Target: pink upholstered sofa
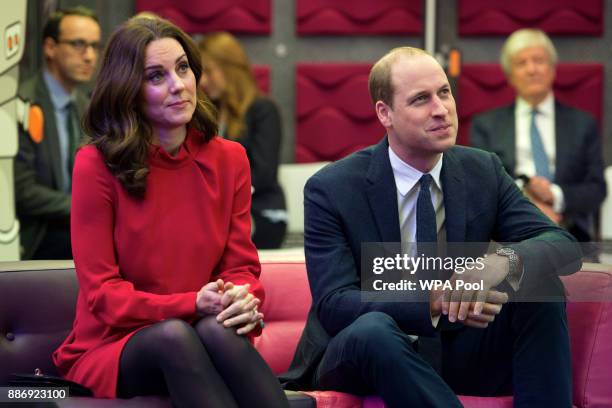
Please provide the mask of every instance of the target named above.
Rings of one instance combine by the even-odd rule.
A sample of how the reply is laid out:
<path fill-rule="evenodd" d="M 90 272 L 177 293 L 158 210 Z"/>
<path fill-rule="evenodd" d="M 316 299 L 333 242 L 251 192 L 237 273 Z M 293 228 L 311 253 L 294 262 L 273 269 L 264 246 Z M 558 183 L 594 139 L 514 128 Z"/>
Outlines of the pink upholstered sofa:
<path fill-rule="evenodd" d="M 50 355 L 71 329 L 78 287 L 72 262 L 27 261 L 23 262 L 0 263 L 0 386 L 4 386 L 10 373 L 30 373 L 37 367 L 49 374 L 55 374 Z M 574 405 L 579 408 L 612 408 L 612 302 L 585 302 L 592 299 L 612 300 L 612 267 L 586 263 L 581 272 L 563 279 L 569 295 L 568 311 L 572 350 Z M 279 374 L 288 368 L 304 325 L 311 299 L 302 255 L 294 256 L 265 253 L 262 257 L 262 280 L 268 294 L 263 307 L 266 323 L 263 335 L 256 339 L 255 345 L 275 372 Z M 295 393 L 290 394 L 291 406 L 305 408 L 313 406 L 328 408 L 383 408 L 383 402 L 376 396 L 364 398 L 336 392 L 316 391 L 305 394 Z M 125 400 L 107 400 L 77 397 L 58 402 L 58 407 L 138 407 L 166 408 L 171 405 L 166 398 L 142 397 Z M 461 400 L 467 408 L 493 408 L 512 407 L 512 397 L 483 398 L 460 396 Z"/>
<path fill-rule="evenodd" d="M 563 278 L 569 300 L 567 309 L 571 339 L 573 374 L 573 403 L 576 408 L 612 408 L 612 267 L 598 264 L 585 264 L 580 272 Z M 265 314 L 266 326 L 262 336 L 256 340 L 255 345 L 277 374 L 287 369 L 297 345 L 311 302 L 304 262 L 298 259 L 284 261 L 280 256 L 267 260 L 264 255 L 262 279 L 267 295 L 266 301 L 262 310 Z M 381 399 L 375 396 L 362 399 L 353 395 L 327 391 L 318 391 L 307 393 L 316 399 L 318 408 L 385 408 Z M 481 397 L 459 396 L 466 408 L 512 408 L 512 397 L 487 398 Z M 587 300 L 601 299 L 598 303 Z"/>

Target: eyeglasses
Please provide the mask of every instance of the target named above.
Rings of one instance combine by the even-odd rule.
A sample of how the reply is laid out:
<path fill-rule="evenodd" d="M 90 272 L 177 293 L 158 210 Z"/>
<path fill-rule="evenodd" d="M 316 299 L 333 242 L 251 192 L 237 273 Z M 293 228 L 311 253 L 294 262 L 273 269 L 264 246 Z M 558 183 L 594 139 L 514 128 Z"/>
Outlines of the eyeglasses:
<path fill-rule="evenodd" d="M 101 48 L 100 42 L 88 42 L 82 39 L 76 39 L 74 40 L 58 40 L 57 43 L 62 43 L 67 44 L 74 48 L 77 52 L 82 53 L 86 51 L 88 47 L 92 48 L 94 52 L 98 53 Z"/>

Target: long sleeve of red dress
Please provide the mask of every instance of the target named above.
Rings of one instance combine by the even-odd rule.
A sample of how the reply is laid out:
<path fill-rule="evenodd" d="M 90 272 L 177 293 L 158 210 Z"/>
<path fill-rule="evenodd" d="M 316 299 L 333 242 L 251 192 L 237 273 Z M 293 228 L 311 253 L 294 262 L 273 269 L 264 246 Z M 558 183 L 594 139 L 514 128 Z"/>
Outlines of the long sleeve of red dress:
<path fill-rule="evenodd" d="M 71 228 L 73 253 L 79 285 L 76 316 L 72 331 L 52 357 L 61 374 L 91 388 L 98 397 L 115 397 L 120 353 L 130 336 L 143 327 L 170 318 L 180 318 L 191 322 L 198 318 L 195 305 L 196 294 L 203 285 L 218 278 L 237 284 L 249 283 L 253 294 L 263 301 L 263 289 L 258 280 L 260 268 L 256 250 L 250 239 L 250 208 L 251 186 L 249 165 L 244 150 L 239 144 L 218 138 L 205 142 L 200 133 L 191 129 L 177 155 L 171 156 L 157 146 L 151 148 L 145 198 L 140 200 L 129 196 L 104 163 L 103 157 L 94 146 L 86 146 L 78 152 L 73 173 Z"/>

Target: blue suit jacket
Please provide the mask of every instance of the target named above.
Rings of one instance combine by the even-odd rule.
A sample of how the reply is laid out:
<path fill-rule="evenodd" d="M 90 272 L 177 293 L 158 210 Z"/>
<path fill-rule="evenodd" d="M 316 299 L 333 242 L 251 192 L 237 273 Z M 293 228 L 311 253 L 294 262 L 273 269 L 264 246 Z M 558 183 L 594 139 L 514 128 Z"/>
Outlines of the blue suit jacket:
<path fill-rule="evenodd" d="M 594 239 L 593 233 L 594 225 L 593 217 L 597 212 L 606 196 L 606 186 L 604 176 L 604 165 L 602 153 L 602 143 L 595 120 L 587 113 L 556 102 L 555 107 L 555 136 L 556 152 L 554 181 L 561 187 L 565 198 L 564 225 L 581 241 L 589 241 Z M 500 158 L 506 170 L 511 176 L 515 178 L 516 156 L 515 106 L 513 104 L 474 116 L 470 132 L 470 141 L 472 146 L 496 153 Z"/>
<path fill-rule="evenodd" d="M 331 338 L 361 315 L 373 311 L 383 312 L 393 317 L 400 327 L 409 334 L 432 335 L 434 331 L 427 302 L 402 303 L 398 302 L 362 302 L 360 288 L 362 242 L 401 242 L 396 188 L 388 153 L 388 143 L 385 137 L 380 143 L 327 166 L 309 179 L 304 189 L 306 263 L 313 300 L 307 323 L 289 371 L 280 378 L 291 388 L 305 389 L 312 386 L 313 372 Z M 552 283 L 557 289 L 562 287 L 557 275 L 573 273 L 581 267 L 580 250 L 570 234 L 554 225 L 532 204 L 525 198 L 505 171 L 496 155 L 476 149 L 456 146 L 444 153 L 441 176 L 446 217 L 447 242 L 514 242 L 513 246 L 523 257 L 525 270 L 522 286 L 538 281 L 544 275 L 552 277 Z"/>

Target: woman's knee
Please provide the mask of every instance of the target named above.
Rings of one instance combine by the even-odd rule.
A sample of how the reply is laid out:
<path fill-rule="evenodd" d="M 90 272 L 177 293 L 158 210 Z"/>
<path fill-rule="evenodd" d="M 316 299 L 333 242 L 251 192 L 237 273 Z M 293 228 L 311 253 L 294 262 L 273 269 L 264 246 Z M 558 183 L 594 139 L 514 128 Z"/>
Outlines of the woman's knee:
<path fill-rule="evenodd" d="M 198 321 L 195 325 L 195 328 L 200 338 L 205 345 L 215 342 L 216 345 L 220 342 L 229 342 L 246 341 L 243 336 L 236 335 L 236 329 L 232 327 L 226 327 L 217 321 L 215 316 L 206 316 Z"/>
<path fill-rule="evenodd" d="M 157 323 L 142 330 L 147 330 L 147 342 L 153 345 L 156 351 L 162 356 L 166 351 L 170 351 L 176 358 L 176 353 L 183 353 L 187 355 L 193 353 L 195 347 L 199 346 L 199 340 L 193 328 L 186 322 L 180 319 L 169 319 Z"/>

